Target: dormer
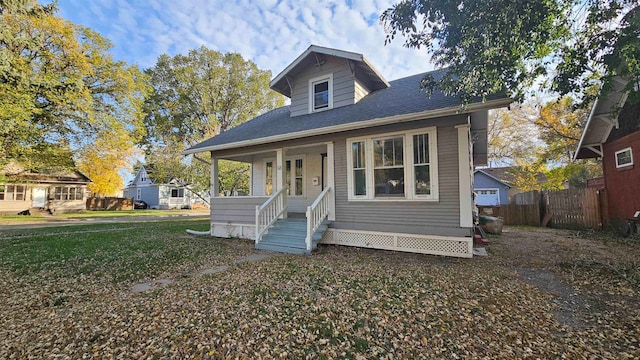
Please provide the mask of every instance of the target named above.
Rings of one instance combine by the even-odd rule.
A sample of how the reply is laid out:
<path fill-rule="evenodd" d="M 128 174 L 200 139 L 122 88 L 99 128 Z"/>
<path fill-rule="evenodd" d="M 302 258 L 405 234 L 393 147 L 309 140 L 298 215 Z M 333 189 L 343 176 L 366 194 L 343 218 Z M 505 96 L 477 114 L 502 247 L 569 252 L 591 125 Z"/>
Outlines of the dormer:
<path fill-rule="evenodd" d="M 291 99 L 290 113 L 292 117 L 302 115 L 330 110 L 331 109 L 354 104 L 371 92 L 389 87 L 389 84 L 362 54 L 312 45 L 299 56 L 270 82 L 270 87 L 276 91 Z"/>

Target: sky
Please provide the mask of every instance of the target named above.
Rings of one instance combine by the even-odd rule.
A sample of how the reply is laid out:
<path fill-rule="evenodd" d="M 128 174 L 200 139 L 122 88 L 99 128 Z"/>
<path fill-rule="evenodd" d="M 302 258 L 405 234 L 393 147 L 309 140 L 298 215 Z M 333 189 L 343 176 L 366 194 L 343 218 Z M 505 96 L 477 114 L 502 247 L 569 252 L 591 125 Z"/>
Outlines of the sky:
<path fill-rule="evenodd" d="M 190 50 L 203 46 L 223 53 L 236 52 L 257 64 L 259 68 L 272 71 L 272 79 L 312 44 L 344 50 L 363 54 L 388 81 L 433 69 L 425 50 L 409 49 L 402 46 L 404 39 L 400 38 L 385 46 L 385 32 L 379 21 L 380 14 L 398 0 L 337 0 L 315 1 L 277 0 L 129 0 L 59 0 L 60 15 L 74 23 L 92 28 L 113 43 L 112 53 L 115 59 L 138 65 L 143 69 L 152 67 L 160 54 L 185 54 Z"/>

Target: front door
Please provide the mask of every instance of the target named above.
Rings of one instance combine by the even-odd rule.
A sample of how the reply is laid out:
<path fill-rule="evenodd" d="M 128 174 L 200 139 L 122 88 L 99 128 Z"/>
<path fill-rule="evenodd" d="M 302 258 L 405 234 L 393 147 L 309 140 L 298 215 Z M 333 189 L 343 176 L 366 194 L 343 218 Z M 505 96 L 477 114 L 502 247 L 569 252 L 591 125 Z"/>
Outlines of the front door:
<path fill-rule="evenodd" d="M 35 208 L 44 208 L 46 204 L 46 189 L 44 188 L 33 188 L 32 203 L 32 207 Z"/>

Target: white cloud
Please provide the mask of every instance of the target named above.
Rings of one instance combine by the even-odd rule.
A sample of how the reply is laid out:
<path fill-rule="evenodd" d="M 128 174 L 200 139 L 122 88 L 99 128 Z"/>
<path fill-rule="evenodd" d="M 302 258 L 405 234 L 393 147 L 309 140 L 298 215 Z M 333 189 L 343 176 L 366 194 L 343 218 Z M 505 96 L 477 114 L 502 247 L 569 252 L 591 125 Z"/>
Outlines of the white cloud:
<path fill-rule="evenodd" d="M 203 45 L 222 52 L 237 52 L 257 63 L 260 68 L 271 70 L 274 75 L 279 72 L 311 44 L 321 45 L 364 54 L 389 81 L 393 79 L 433 69 L 423 51 L 402 48 L 402 39 L 398 39 L 389 45 L 384 46 L 385 34 L 378 20 L 379 15 L 393 4 L 395 0 L 353 0 L 349 2 L 334 0 L 319 2 L 302 2 L 295 0 L 239 0 L 233 1 L 165 0 L 131 1 L 96 0 L 88 2 L 80 0 L 60 0 L 61 15 L 72 21 L 92 28 L 110 39 L 114 45 L 114 57 L 136 63 L 143 67 L 153 66 L 158 56 L 164 53 L 175 55 Z"/>

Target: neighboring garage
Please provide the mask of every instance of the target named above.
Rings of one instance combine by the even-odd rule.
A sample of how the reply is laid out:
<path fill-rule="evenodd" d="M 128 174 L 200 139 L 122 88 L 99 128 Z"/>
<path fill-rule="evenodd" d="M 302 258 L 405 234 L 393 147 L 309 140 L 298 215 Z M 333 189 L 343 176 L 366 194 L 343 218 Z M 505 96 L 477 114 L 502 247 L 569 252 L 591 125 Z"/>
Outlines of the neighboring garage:
<path fill-rule="evenodd" d="M 477 195 L 475 200 L 477 205 L 486 206 L 497 206 L 509 204 L 509 197 L 508 193 L 510 185 L 488 174 L 480 169 L 474 171 L 474 191 Z"/>
<path fill-rule="evenodd" d="M 475 192 L 477 194 L 476 199 L 476 205 L 493 206 L 500 206 L 500 193 L 499 189 L 476 189 Z"/>

